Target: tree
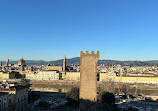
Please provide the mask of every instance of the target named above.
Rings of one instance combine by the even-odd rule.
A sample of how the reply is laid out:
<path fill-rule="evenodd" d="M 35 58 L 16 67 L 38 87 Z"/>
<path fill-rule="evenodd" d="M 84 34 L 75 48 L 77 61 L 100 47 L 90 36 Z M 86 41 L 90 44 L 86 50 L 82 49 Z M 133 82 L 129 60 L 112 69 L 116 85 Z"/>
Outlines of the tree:
<path fill-rule="evenodd" d="M 137 93 L 137 89 L 138 88 L 134 87 L 131 89 L 132 94 L 136 95 Z"/>
<path fill-rule="evenodd" d="M 44 108 L 52 106 L 47 102 L 45 101 L 40 101 L 37 105 L 39 107 Z"/>
<path fill-rule="evenodd" d="M 100 92 L 99 95 L 99 102 L 101 102 L 103 104 L 110 106 L 115 104 L 115 98 L 114 94 L 109 92 L 103 91 L 104 92 Z"/>
<path fill-rule="evenodd" d="M 128 94 L 129 86 L 127 85 L 123 85 L 122 90 L 123 93 Z"/>
<path fill-rule="evenodd" d="M 66 99 L 69 100 L 67 101 L 71 103 L 78 102 L 79 98 L 79 88 L 75 87 L 74 87 L 69 91 L 67 92 L 66 97 Z"/>
<path fill-rule="evenodd" d="M 114 92 L 115 94 L 119 94 L 120 93 L 120 89 L 119 88 L 115 88 Z"/>
<path fill-rule="evenodd" d="M 31 80 L 27 79 L 22 78 L 19 82 L 19 85 L 23 86 L 27 86 L 30 85 L 30 81 Z"/>

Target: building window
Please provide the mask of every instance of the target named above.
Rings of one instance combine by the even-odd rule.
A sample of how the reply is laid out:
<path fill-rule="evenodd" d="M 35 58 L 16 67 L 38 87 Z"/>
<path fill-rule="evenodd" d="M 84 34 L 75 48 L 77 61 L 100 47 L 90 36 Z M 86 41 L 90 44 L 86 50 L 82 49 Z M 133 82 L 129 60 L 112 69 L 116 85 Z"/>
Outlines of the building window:
<path fill-rule="evenodd" d="M 11 103 L 11 99 L 9 99 L 9 103 Z"/>
<path fill-rule="evenodd" d="M 4 103 L 4 108 L 6 108 L 6 103 Z"/>

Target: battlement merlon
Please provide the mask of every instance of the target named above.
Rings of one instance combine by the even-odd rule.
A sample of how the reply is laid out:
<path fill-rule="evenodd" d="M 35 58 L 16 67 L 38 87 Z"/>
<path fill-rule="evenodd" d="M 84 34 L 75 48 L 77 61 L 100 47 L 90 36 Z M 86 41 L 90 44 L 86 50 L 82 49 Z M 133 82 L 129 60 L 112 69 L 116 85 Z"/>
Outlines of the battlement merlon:
<path fill-rule="evenodd" d="M 98 50 L 96 54 L 95 55 L 94 51 L 90 51 L 92 52 L 90 54 L 87 50 L 86 53 L 83 53 L 83 51 L 80 51 L 80 55 L 81 57 L 84 56 L 92 56 L 92 55 L 97 57 L 98 59 L 99 57 L 99 52 Z"/>

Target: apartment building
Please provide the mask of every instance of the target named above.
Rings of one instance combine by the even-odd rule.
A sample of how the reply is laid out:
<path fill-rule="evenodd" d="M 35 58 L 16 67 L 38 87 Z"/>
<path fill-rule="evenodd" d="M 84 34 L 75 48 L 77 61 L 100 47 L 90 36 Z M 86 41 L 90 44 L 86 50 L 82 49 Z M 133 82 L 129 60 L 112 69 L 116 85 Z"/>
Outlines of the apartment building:
<path fill-rule="evenodd" d="M 26 75 L 26 79 L 35 80 L 59 80 L 59 71 L 39 71 L 35 72 L 30 72 L 30 73 Z"/>

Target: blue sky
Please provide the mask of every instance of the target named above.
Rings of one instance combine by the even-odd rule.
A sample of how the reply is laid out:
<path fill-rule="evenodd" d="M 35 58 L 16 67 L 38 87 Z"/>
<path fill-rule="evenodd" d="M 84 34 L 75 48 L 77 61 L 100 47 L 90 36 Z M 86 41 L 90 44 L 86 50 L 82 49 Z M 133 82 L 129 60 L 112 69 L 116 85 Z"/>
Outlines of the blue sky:
<path fill-rule="evenodd" d="M 158 0 L 1 0 L 0 3 L 0 59 L 4 60 L 7 58 L 14 60 L 20 59 L 22 55 L 26 60 L 55 60 L 63 58 L 64 54 L 65 54 L 67 58 L 75 57 L 79 57 L 81 50 L 85 51 L 98 50 L 100 51 L 100 59 L 130 60 L 158 60 Z"/>

